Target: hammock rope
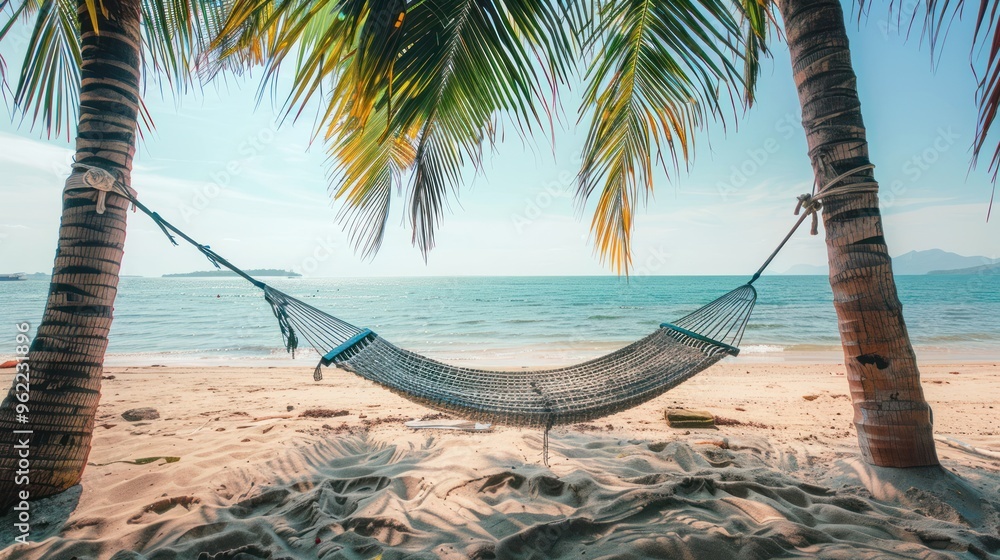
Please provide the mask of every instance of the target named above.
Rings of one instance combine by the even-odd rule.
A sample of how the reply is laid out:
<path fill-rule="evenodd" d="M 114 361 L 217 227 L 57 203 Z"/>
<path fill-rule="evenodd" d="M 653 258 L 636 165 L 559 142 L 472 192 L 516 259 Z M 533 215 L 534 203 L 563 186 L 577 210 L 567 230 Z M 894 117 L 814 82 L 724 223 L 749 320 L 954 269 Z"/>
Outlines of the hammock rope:
<path fill-rule="evenodd" d="M 285 349 L 292 354 L 305 343 L 322 356 L 314 371 L 314 380 L 321 380 L 323 366 L 336 366 L 376 383 L 408 399 L 437 410 L 455 413 L 477 420 L 515 426 L 539 427 L 545 430 L 543 446 L 547 447 L 548 430 L 554 426 L 592 420 L 634 407 L 661 394 L 726 357 L 736 355 L 758 295 L 753 285 L 801 224 L 811 215 L 814 221 L 825 197 L 863 192 L 878 192 L 874 180 L 838 186 L 843 179 L 874 167 L 866 164 L 836 177 L 814 193 L 800 196 L 795 213 L 802 214 L 782 241 L 748 282 L 672 323 L 664 323 L 650 335 L 612 353 L 578 364 L 556 369 L 499 371 L 453 366 L 392 345 L 369 329 L 361 328 L 307 304 L 247 274 L 206 245 L 201 244 L 139 202 L 135 192 L 102 168 L 76 163 L 66 189 L 95 188 L 98 192 L 101 210 L 108 191 L 118 193 L 151 218 L 175 246 L 179 237 L 194 246 L 217 268 L 227 268 L 262 290 L 278 323 Z"/>

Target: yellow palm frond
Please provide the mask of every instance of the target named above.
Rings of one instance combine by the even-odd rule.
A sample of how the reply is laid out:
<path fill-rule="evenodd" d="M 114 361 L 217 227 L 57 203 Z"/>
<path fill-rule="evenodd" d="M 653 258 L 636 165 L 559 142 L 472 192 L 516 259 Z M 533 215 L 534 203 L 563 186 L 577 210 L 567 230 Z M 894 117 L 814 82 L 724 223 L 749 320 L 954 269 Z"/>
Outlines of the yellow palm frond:
<path fill-rule="evenodd" d="M 732 15 L 730 5 L 716 0 L 685 0 L 666 2 L 655 0 L 610 0 L 601 6 L 597 29 L 590 42 L 596 57 L 589 69 L 581 115 L 593 115 L 585 145 L 578 183 L 578 200 L 582 207 L 595 191 L 600 191 L 591 224 L 596 252 L 618 272 L 628 274 L 632 264 L 631 243 L 636 206 L 645 202 L 654 187 L 654 161 L 662 161 L 665 150 L 675 170 L 692 156 L 692 131 L 709 119 L 723 116 L 719 91 L 739 95 L 730 88 L 743 80 L 733 61 L 744 54 L 740 26 Z"/>

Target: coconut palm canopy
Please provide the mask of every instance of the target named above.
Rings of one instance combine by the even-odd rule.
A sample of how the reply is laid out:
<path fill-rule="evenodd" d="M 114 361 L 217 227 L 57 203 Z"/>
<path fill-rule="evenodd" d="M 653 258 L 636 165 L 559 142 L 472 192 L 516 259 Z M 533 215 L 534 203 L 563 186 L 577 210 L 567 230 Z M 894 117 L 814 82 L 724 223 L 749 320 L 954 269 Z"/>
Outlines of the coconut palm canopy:
<path fill-rule="evenodd" d="M 43 125 L 51 136 L 70 135 L 77 122 L 82 58 L 77 9 L 85 9 L 87 14 L 114 11 L 110 0 L 26 0 L 20 1 L 0 0 L 0 42 L 27 26 L 31 28 L 23 61 L 12 96 L 17 111 Z M 164 80 L 179 91 L 194 84 L 205 53 L 227 17 L 228 7 L 225 2 L 209 1 L 168 1 L 164 2 L 143 0 L 140 4 L 143 27 L 144 76 L 148 79 L 154 76 Z M 0 70 L 5 92 L 9 92 L 7 67 L 0 60 Z M 144 106 L 140 114 L 147 129 L 154 125 Z"/>
<path fill-rule="evenodd" d="M 736 108 L 741 93 L 752 89 L 764 43 L 768 12 L 755 1 L 694 0 L 680 2 L 560 0 L 446 0 L 369 2 L 362 0 L 300 1 L 233 0 L 229 1 L 141 2 L 146 65 L 180 89 L 223 70 L 264 67 L 264 91 L 283 68 L 295 74 L 285 108 L 295 118 L 318 106 L 316 135 L 326 142 L 331 158 L 331 195 L 345 203 L 340 216 L 360 254 L 371 257 L 381 244 L 395 190 L 403 197 L 416 246 L 426 254 L 434 245 L 434 233 L 467 166 L 477 169 L 484 150 L 508 127 L 525 137 L 553 126 L 560 113 L 557 93 L 561 85 L 583 83 L 583 101 L 578 113 L 589 129 L 578 183 L 581 204 L 596 192 L 598 199 L 592 225 L 598 250 L 616 269 L 628 271 L 634 211 L 653 187 L 653 167 L 676 168 L 691 155 L 693 129 Z M 81 52 L 75 24 L 77 4 L 71 1 L 1 2 L 8 15 L 0 39 L 9 34 L 18 20 L 34 18 L 34 28 L 14 97 L 17 106 L 56 134 L 74 124 Z M 100 10 L 102 0 L 88 0 L 85 5 Z M 143 120 L 149 127 L 152 118 L 143 110 Z"/>
<path fill-rule="evenodd" d="M 508 126 L 524 136 L 551 126 L 558 115 L 558 86 L 583 81 L 583 101 L 578 114 L 589 126 L 579 177 L 580 201 L 599 192 L 593 227 L 598 250 L 615 267 L 627 271 L 634 208 L 653 187 L 652 167 L 658 162 L 675 167 L 690 154 L 692 129 L 711 118 L 722 116 L 725 107 L 755 75 L 766 21 L 763 8 L 755 2 L 735 5 L 717 0 L 666 2 L 619 0 L 608 2 L 431 0 L 407 3 L 397 0 L 376 4 L 359 0 L 267 3 L 237 0 L 219 42 L 218 59 L 263 65 L 268 80 L 291 62 L 295 86 L 288 98 L 288 111 L 299 116 L 311 100 L 318 100 L 317 134 L 327 142 L 333 165 L 331 195 L 346 202 L 339 218 L 350 228 L 352 241 L 360 253 L 370 256 L 380 247 L 394 190 L 402 193 L 415 244 L 425 253 L 434 246 L 434 232 L 466 166 L 478 167 L 484 149 Z"/>
<path fill-rule="evenodd" d="M 594 195 L 597 199 L 591 225 L 597 252 L 616 270 L 627 273 L 631 263 L 630 243 L 635 212 L 653 189 L 653 168 L 675 171 L 693 154 L 692 131 L 707 121 L 724 117 L 740 98 L 751 104 L 761 56 L 766 53 L 773 6 L 753 0 L 660 2 L 648 0 L 492 0 L 445 0 L 369 2 L 365 0 L 234 0 L 141 2 L 146 68 L 180 90 L 221 71 L 264 67 L 263 94 L 283 67 L 295 76 L 284 107 L 293 118 L 315 110 L 316 135 L 326 143 L 331 159 L 331 195 L 344 203 L 339 215 L 359 253 L 370 257 L 380 248 L 394 195 L 403 199 L 416 246 L 425 254 L 434 246 L 434 233 L 448 206 L 449 193 L 458 191 L 464 168 L 477 168 L 484 150 L 509 126 L 523 136 L 551 127 L 559 115 L 559 86 L 582 84 L 582 103 L 576 111 L 588 128 L 578 179 L 578 200 L 581 207 Z M 79 80 L 80 53 L 75 1 L 0 1 L 6 20 L 0 30 L 0 41 L 23 19 L 35 22 L 13 98 L 17 107 L 56 135 L 73 127 Z M 995 1 L 979 0 L 974 50 L 987 49 L 977 97 L 981 112 L 974 147 L 974 162 L 984 147 L 1000 102 L 1000 40 Z M 928 0 L 906 25 L 922 24 L 922 32 L 936 45 L 965 3 Z M 89 13 L 104 8 L 105 0 L 85 0 Z M 989 163 L 995 177 L 1000 165 L 1000 144 Z M 152 117 L 144 109 L 140 115 L 147 128 L 152 126 Z"/>

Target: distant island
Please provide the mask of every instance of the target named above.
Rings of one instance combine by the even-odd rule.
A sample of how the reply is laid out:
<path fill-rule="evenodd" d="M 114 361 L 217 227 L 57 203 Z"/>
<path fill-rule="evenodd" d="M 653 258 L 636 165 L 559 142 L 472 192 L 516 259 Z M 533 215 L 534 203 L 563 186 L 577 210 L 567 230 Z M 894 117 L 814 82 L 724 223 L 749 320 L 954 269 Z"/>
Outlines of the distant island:
<path fill-rule="evenodd" d="M 228 270 L 211 270 L 207 271 L 198 271 L 185 273 L 163 274 L 163 278 L 180 278 L 203 277 L 233 277 L 237 274 Z M 245 271 L 249 275 L 257 277 L 301 277 L 301 274 L 291 271 L 276 269 L 250 269 Z"/>
<path fill-rule="evenodd" d="M 934 270 L 927 273 L 931 275 L 960 275 L 981 274 L 985 273 L 990 274 L 1000 274 L 1000 262 L 996 262 L 991 264 L 986 264 L 967 268 L 947 270 Z"/>

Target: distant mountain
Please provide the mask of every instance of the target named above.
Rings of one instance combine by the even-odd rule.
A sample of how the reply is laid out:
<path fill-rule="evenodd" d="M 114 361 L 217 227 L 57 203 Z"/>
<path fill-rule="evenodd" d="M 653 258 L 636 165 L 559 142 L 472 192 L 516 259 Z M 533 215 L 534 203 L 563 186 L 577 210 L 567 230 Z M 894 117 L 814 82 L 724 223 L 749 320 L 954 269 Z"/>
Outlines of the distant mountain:
<path fill-rule="evenodd" d="M 902 275 L 911 274 L 926 274 L 932 271 L 960 269 L 978 266 L 991 263 L 991 259 L 981 256 L 967 257 L 937 249 L 922 251 L 912 251 L 893 258 L 893 273 Z"/>
<path fill-rule="evenodd" d="M 958 275 L 981 274 L 1000 274 L 1000 262 L 993 262 L 992 264 L 988 264 L 966 268 L 949 270 L 937 270 L 929 272 L 930 275 Z"/>
<path fill-rule="evenodd" d="M 198 271 L 185 273 L 165 274 L 162 276 L 165 278 L 195 277 L 228 277 L 237 276 L 234 272 L 227 270 L 211 270 L 209 271 Z M 275 269 L 252 269 L 244 271 L 251 276 L 270 277 L 278 276 L 283 277 L 300 277 L 301 274 L 290 271 Z"/>
<path fill-rule="evenodd" d="M 986 257 L 980 256 L 964 256 L 938 249 L 920 251 L 911 251 L 893 258 L 893 269 L 895 274 L 902 275 L 921 275 L 931 273 L 939 274 L 957 270 L 963 270 L 993 265 L 994 261 Z M 824 265 L 820 266 L 814 265 L 799 264 L 788 269 L 782 274 L 797 275 L 828 275 L 828 267 Z"/>

